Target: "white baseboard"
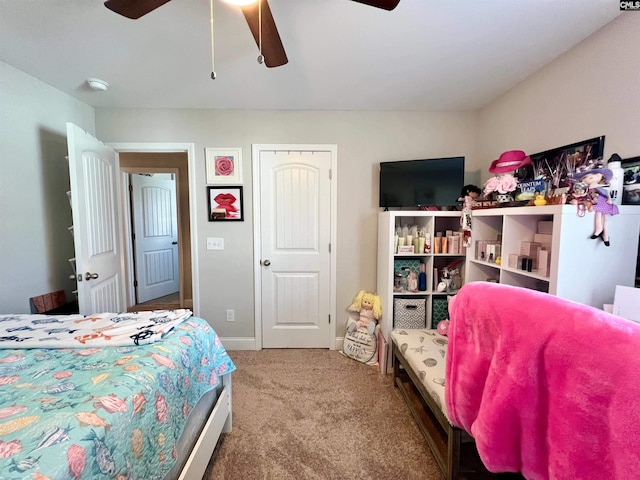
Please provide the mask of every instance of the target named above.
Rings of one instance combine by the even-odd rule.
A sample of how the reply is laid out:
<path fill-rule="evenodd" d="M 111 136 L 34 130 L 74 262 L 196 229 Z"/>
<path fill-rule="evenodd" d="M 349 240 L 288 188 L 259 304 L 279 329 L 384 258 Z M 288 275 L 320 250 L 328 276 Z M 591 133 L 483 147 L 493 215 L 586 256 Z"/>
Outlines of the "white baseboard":
<path fill-rule="evenodd" d="M 251 337 L 219 337 L 226 350 L 260 350 L 256 346 L 255 338 Z M 343 347 L 344 337 L 337 337 L 335 344 L 335 350 L 342 351 Z"/>
<path fill-rule="evenodd" d="M 257 350 L 255 338 L 251 337 L 219 337 L 226 350 Z"/>

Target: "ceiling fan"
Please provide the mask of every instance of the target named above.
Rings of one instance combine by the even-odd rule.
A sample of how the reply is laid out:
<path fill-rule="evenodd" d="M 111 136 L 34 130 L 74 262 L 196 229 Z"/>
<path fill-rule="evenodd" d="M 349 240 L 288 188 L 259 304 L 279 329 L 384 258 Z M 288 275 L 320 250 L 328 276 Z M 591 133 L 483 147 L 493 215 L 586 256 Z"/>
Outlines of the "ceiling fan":
<path fill-rule="evenodd" d="M 264 62 L 267 67 L 277 67 L 286 64 L 288 60 L 267 0 L 255 0 L 252 4 L 241 7 L 252 34 L 264 58 Z M 130 19 L 137 19 L 165 4 L 171 0 L 108 0 L 103 3 L 107 8 Z M 387 10 L 393 10 L 398 4 L 400 0 L 350 0 L 363 4 Z"/>

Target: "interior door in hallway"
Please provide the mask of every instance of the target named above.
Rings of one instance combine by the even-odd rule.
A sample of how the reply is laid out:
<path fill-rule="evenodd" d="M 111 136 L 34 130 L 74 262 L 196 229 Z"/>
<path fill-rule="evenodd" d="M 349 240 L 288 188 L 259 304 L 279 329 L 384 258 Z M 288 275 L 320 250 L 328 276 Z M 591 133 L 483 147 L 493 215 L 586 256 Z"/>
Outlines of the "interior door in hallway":
<path fill-rule="evenodd" d="M 122 256 L 122 239 L 119 194 L 119 167 L 118 158 L 114 150 L 72 123 L 67 123 L 67 135 L 71 192 L 79 313 L 86 314 L 105 312 L 120 312 L 126 310 L 126 303 Z"/>
<path fill-rule="evenodd" d="M 133 213 L 133 224 L 135 259 L 137 303 L 143 303 L 179 291 L 178 242 L 176 200 L 176 183 L 174 175 L 167 173 L 156 173 L 154 174 L 131 174 Z"/>
<path fill-rule="evenodd" d="M 329 348 L 329 336 L 330 292 L 331 186 L 330 182 L 331 152 L 260 151 L 260 210 L 261 226 L 262 344 L 263 348 Z"/>

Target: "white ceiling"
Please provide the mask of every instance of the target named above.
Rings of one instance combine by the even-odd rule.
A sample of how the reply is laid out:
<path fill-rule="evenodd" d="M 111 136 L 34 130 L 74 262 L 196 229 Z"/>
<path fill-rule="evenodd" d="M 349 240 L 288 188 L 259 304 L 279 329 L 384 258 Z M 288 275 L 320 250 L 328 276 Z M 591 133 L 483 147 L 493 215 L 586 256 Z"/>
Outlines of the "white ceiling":
<path fill-rule="evenodd" d="M 129 20 L 106 9 L 101 0 L 0 0 L 0 60 L 33 76 L 86 103 L 100 107 L 331 110 L 472 110 L 482 107 L 621 14 L 618 0 L 402 0 L 392 13 L 347 0 L 268 0 L 289 58 L 288 65 L 270 69 L 256 63 L 257 48 L 240 10 L 219 0 L 214 0 L 216 80 L 211 80 L 209 0 L 174 0 L 138 20 Z M 98 77 L 111 83 L 108 92 L 92 92 L 85 83 L 86 77 Z"/>

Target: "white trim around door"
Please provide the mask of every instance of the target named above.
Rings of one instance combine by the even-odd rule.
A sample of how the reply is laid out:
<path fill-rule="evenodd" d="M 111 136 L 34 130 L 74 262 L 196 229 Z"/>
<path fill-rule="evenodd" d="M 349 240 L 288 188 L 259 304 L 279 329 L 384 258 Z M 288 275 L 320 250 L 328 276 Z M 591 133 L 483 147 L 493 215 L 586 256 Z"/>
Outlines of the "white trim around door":
<path fill-rule="evenodd" d="M 192 278 L 193 314 L 198 317 L 200 313 L 199 294 L 199 281 L 197 231 L 196 198 L 197 198 L 196 183 L 195 147 L 193 143 L 108 143 L 107 145 L 114 149 L 117 153 L 124 152 L 169 153 L 174 152 L 186 152 L 188 160 L 189 182 L 189 196 L 190 200 L 189 205 L 190 210 L 189 214 L 190 218 Z"/>

